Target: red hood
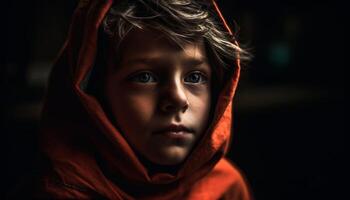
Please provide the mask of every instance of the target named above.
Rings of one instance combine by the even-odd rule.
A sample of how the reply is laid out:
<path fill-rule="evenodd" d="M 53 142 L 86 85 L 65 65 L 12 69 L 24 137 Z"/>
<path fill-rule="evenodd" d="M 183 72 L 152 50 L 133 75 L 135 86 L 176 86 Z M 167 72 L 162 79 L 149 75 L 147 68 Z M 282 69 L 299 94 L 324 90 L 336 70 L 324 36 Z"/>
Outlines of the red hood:
<path fill-rule="evenodd" d="M 216 199 L 224 195 L 228 195 L 231 188 L 231 195 L 236 195 L 238 199 L 247 199 L 247 191 L 244 182 L 238 171 L 224 157 L 230 144 L 231 136 L 232 101 L 238 82 L 240 70 L 239 59 L 234 63 L 235 73 L 222 90 L 218 99 L 214 116 L 209 127 L 201 140 L 175 175 L 163 173 L 150 174 L 146 167 L 142 164 L 127 142 L 116 128 L 110 122 L 99 103 L 94 97 L 84 92 L 80 86 L 93 65 L 96 52 L 98 28 L 104 16 L 112 4 L 112 0 L 91 0 L 81 2 L 74 14 L 68 37 L 56 61 L 50 77 L 45 104 L 42 114 L 41 148 L 50 161 L 52 168 L 45 177 L 45 193 L 60 198 L 75 197 L 79 198 L 92 197 L 88 194 L 92 194 L 111 199 L 174 199 L 178 195 L 185 196 L 189 199 Z M 108 170 L 101 169 L 98 158 L 102 158 L 103 162 L 107 163 Z M 214 1 L 215 7 L 225 26 L 229 30 L 220 13 Z M 113 171 L 113 177 L 107 175 L 105 171 Z"/>

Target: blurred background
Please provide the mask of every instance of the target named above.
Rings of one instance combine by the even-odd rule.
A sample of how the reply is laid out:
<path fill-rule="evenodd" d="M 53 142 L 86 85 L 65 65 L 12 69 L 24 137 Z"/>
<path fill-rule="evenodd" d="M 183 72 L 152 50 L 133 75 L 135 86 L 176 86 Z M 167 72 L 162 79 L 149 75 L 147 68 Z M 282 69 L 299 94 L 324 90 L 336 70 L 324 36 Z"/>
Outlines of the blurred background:
<path fill-rule="evenodd" d="M 345 191 L 345 128 L 344 124 L 345 98 L 345 24 L 346 14 L 345 7 L 336 1 L 324 2 L 309 2 L 300 0 L 288 1 L 267 0 L 263 1 L 251 0 L 217 0 L 224 14 L 240 40 L 254 56 L 253 60 L 243 67 L 241 81 L 235 98 L 234 109 L 235 113 L 233 130 L 234 136 L 228 156 L 239 166 L 245 175 L 257 200 L 344 199 Z M 30 1 L 19 0 L 2 2 L 1 18 L 5 21 L 1 31 L 0 87 L 1 91 L 0 106 L 0 123 L 2 164 L 1 177 L 1 196 L 11 190 L 22 178 L 35 171 L 34 162 L 37 150 L 36 136 L 42 103 L 48 76 L 54 59 L 66 37 L 71 15 L 77 3 L 77 0 L 34 0 Z"/>

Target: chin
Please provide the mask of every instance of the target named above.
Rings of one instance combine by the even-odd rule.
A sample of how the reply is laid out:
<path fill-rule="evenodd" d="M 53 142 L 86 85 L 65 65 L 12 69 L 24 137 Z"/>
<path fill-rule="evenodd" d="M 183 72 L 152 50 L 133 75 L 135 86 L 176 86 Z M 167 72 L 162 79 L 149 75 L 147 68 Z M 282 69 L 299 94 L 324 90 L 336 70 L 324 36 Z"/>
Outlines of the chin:
<path fill-rule="evenodd" d="M 157 156 L 154 157 L 154 159 L 150 159 L 155 163 L 161 165 L 177 165 L 183 162 L 186 158 L 189 152 L 187 148 L 176 146 L 171 146 L 173 147 L 168 147 L 165 149 L 162 150 L 164 151 L 157 152 Z"/>

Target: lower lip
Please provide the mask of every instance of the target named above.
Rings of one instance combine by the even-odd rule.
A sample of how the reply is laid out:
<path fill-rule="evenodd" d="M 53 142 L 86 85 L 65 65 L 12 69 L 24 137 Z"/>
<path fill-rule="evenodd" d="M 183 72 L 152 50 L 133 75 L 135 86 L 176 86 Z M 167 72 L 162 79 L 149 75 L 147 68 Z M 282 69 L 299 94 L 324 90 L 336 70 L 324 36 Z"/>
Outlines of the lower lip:
<path fill-rule="evenodd" d="M 162 135 L 167 137 L 171 139 L 181 139 L 183 140 L 190 139 L 191 135 L 191 133 L 187 132 L 172 132 L 168 131 L 170 132 L 162 132 L 158 134 L 161 135 Z"/>

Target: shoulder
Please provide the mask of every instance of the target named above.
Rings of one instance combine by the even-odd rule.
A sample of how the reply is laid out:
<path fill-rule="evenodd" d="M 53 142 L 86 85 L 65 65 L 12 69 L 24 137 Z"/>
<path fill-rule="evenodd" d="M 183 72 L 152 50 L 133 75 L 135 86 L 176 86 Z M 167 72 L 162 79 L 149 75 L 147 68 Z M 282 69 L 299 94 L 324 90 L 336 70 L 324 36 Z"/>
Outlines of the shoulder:
<path fill-rule="evenodd" d="M 88 188 L 82 187 L 77 186 L 64 183 L 54 176 L 47 176 L 49 175 L 41 176 L 30 176 L 24 178 L 10 191 L 8 195 L 7 194 L 8 199 L 50 199 L 105 199 L 96 192 Z"/>
<path fill-rule="evenodd" d="M 247 184 L 242 174 L 238 168 L 232 163 L 223 157 L 209 173 L 199 180 L 192 186 L 190 194 L 188 199 L 200 199 L 211 200 L 215 199 L 230 200 L 252 200 Z"/>
<path fill-rule="evenodd" d="M 232 181 L 232 184 L 243 184 L 245 181 L 245 179 L 242 172 L 234 163 L 229 160 L 225 158 L 224 158 L 222 159 L 221 159 L 215 167 L 214 166 L 213 172 L 222 175 L 220 176 L 224 176 Z"/>
<path fill-rule="evenodd" d="M 35 191 L 34 196 L 35 198 L 42 199 L 105 199 L 101 196 L 95 191 L 89 188 L 65 183 L 59 179 L 58 179 L 54 177 L 43 177 L 43 178 L 37 186 L 38 186 Z"/>
<path fill-rule="evenodd" d="M 221 176 L 223 181 L 226 182 L 227 187 L 226 190 L 220 199 L 246 200 L 252 200 L 252 196 L 246 179 L 243 174 L 235 164 L 234 164 L 230 161 L 224 158 L 220 160 L 218 164 L 214 167 L 213 173 L 218 175 Z"/>

